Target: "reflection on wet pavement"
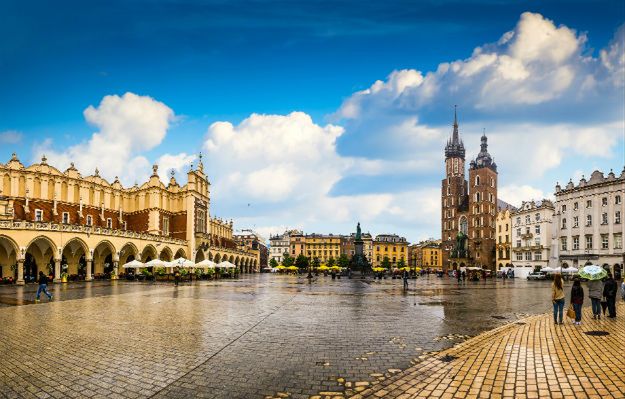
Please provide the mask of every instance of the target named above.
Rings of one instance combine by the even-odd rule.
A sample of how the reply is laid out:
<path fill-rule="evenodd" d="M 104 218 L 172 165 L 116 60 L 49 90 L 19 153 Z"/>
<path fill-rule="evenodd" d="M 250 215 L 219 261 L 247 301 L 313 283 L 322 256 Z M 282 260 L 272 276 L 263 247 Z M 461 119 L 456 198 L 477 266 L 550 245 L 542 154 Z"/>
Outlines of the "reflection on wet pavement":
<path fill-rule="evenodd" d="M 551 307 L 549 282 L 516 280 L 458 283 L 454 280 L 431 277 L 411 281 L 409 292 L 403 292 L 401 280 L 335 280 L 319 276 L 310 285 L 304 277 L 269 275 L 252 275 L 241 279 L 173 286 L 164 284 L 132 283 L 123 281 L 59 284 L 49 286 L 55 300 L 32 305 L 37 286 L 0 286 L 0 350 L 0 396 L 15 397 L 79 397 L 88 396 L 121 398 L 168 397 L 253 398 L 281 393 L 293 398 L 302 398 L 322 392 L 343 392 L 347 388 L 408 367 L 426 353 L 444 349 L 481 332 L 530 314 L 546 312 Z"/>

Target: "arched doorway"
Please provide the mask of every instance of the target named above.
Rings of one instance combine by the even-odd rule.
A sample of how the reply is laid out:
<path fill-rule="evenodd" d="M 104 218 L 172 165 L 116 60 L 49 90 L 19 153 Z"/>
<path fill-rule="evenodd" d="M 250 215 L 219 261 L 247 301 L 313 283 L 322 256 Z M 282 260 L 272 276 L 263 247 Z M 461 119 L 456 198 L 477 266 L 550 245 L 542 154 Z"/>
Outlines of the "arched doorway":
<path fill-rule="evenodd" d="M 19 248 L 17 244 L 11 238 L 4 236 L 0 236 L 0 278 L 6 278 L 15 281 L 15 273 L 17 269 L 17 256 Z"/>
<path fill-rule="evenodd" d="M 94 250 L 93 257 L 93 266 L 94 268 L 93 273 L 95 279 L 109 279 L 114 269 L 113 256 L 116 252 L 114 247 L 112 243 L 108 241 L 103 241 L 98 244 Z"/>
<path fill-rule="evenodd" d="M 39 271 L 42 271 L 45 275 L 53 276 L 54 272 L 54 258 L 57 253 L 57 249 L 55 245 L 51 240 L 44 236 L 40 236 L 32 241 L 28 246 L 25 253 L 24 270 L 24 280 L 26 283 L 31 282 L 35 282 Z"/>
<path fill-rule="evenodd" d="M 87 258 L 88 248 L 86 243 L 78 238 L 74 238 L 67 242 L 63 248 L 61 264 L 61 273 L 66 275 L 69 280 L 85 280 L 87 273 Z"/>
<path fill-rule="evenodd" d="M 184 250 L 182 249 L 178 249 L 175 255 L 174 254 L 174 259 L 185 258 L 186 260 L 186 254 Z"/>

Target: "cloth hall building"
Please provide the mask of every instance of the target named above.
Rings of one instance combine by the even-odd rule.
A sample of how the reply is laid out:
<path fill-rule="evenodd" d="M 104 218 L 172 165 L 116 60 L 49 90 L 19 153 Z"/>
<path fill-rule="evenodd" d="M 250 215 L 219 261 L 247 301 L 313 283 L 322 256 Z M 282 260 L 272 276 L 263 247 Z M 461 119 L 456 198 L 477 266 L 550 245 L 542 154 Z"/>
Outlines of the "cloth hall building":
<path fill-rule="evenodd" d="M 61 281 L 61 273 L 87 280 L 118 275 L 125 263 L 135 259 L 146 262 L 156 258 L 167 261 L 182 257 L 198 262 L 208 258 L 217 263 L 227 259 L 243 272 L 257 271 L 259 264 L 259 251 L 238 249 L 233 237 L 233 222 L 210 217 L 209 181 L 204 173 L 201 157 L 198 166 L 187 173 L 187 184 L 180 186 L 173 175 L 166 186 L 157 175 L 158 167 L 154 164 L 152 176 L 143 184 L 125 188 L 117 178 L 111 183 L 100 177 L 98 170 L 91 176 L 83 177 L 73 164 L 63 172 L 48 164 L 45 156 L 41 162 L 25 167 L 14 154 L 6 164 L 0 164 L 0 277 L 14 279 L 17 284 L 33 281 L 40 271 L 54 276 L 54 281 Z"/>
<path fill-rule="evenodd" d="M 495 270 L 496 222 L 498 209 L 497 192 L 497 165 L 488 152 L 487 138 L 485 134 L 481 137 L 480 153 L 469 163 L 468 180 L 465 171 L 465 148 L 458 129 L 457 115 L 455 112 L 452 136 L 445 148 L 445 177 L 442 181 L 441 203 L 442 207 L 441 223 L 442 229 L 442 253 L 443 269 L 458 269 L 466 267 L 477 267 Z"/>

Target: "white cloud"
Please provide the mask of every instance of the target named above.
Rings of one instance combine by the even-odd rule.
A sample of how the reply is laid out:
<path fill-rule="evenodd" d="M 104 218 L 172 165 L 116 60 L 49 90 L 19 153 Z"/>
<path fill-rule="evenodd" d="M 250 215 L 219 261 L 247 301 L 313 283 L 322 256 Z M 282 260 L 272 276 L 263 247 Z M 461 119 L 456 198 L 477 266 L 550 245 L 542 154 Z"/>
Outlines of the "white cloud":
<path fill-rule="evenodd" d="M 519 207 L 523 201 L 534 200 L 539 200 L 546 198 L 543 191 L 529 185 L 508 185 L 499 187 L 498 192 L 498 198 L 516 207 Z"/>
<path fill-rule="evenodd" d="M 319 126 L 313 122 L 309 115 L 299 112 L 294 112 L 287 115 L 263 115 L 253 114 L 236 126 L 228 122 L 216 122 L 210 126 L 204 146 L 207 153 L 207 163 L 211 176 L 216 176 L 215 191 L 239 196 L 243 195 L 256 201 L 276 202 L 296 199 L 302 197 L 315 197 L 328 192 L 334 183 L 340 179 L 347 165 L 346 161 L 337 155 L 335 147 L 336 140 L 343 132 L 343 128 L 333 125 Z"/>
<path fill-rule="evenodd" d="M 197 158 L 197 156 L 193 154 L 182 153 L 173 155 L 168 153 L 160 156 L 156 163 L 159 167 L 158 172 L 160 179 L 167 184 L 171 177 L 171 170 L 175 172 L 176 179 L 180 185 L 186 180 L 186 176 L 183 176 L 191 165 Z"/>
<path fill-rule="evenodd" d="M 63 151 L 55 151 L 50 140 L 45 141 L 35 148 L 35 160 L 45 153 L 49 159 L 49 163 L 61 168 L 67 168 L 72 161 L 84 175 L 92 174 L 98 167 L 103 177 L 111 181 L 117 176 L 126 184 L 132 184 L 136 181 L 141 182 L 149 175 L 149 162 L 141 153 L 155 148 L 161 143 L 174 116 L 173 111 L 164 104 L 147 96 L 140 96 L 129 92 L 121 96 L 113 95 L 105 96 L 98 107 L 89 106 L 84 112 L 85 119 L 99 129 L 89 140 L 70 147 Z"/>
<path fill-rule="evenodd" d="M 5 130 L 7 131 L 0 132 L 0 143 L 5 144 L 16 144 L 20 143 L 23 137 L 22 133 L 18 131 L 14 130 Z"/>

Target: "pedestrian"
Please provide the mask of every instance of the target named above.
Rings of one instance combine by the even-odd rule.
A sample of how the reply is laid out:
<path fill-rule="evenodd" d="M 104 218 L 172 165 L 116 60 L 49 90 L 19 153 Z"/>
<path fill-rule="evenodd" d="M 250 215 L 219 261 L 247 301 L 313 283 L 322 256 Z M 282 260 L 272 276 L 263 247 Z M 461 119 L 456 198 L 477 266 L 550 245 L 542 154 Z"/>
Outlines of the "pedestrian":
<path fill-rule="evenodd" d="M 40 296 L 41 292 L 43 292 L 48 296 L 49 300 L 52 300 L 53 296 L 49 293 L 47 289 L 48 277 L 41 271 L 39 272 L 38 283 L 39 285 L 36 296 L 36 302 L 40 302 Z"/>
<path fill-rule="evenodd" d="M 581 322 L 582 312 L 582 307 L 584 299 L 584 292 L 579 279 L 575 278 L 571 291 L 571 303 L 573 306 L 575 313 L 575 324 L 580 326 Z"/>
<path fill-rule="evenodd" d="M 563 289 L 562 277 L 560 274 L 556 274 L 553 281 L 552 286 L 552 296 L 553 310 L 554 324 L 563 324 L 563 311 L 565 300 L 565 295 Z"/>
<path fill-rule="evenodd" d="M 465 281 L 466 279 L 466 273 L 464 270 L 461 272 L 462 276 L 462 280 Z"/>
<path fill-rule="evenodd" d="M 174 269 L 174 274 L 175 286 L 177 286 L 179 285 L 180 277 L 180 272 L 179 267 L 176 266 Z"/>
<path fill-rule="evenodd" d="M 460 283 L 461 281 L 461 274 L 460 270 L 456 270 L 455 272 L 457 276 L 457 282 Z"/>
<path fill-rule="evenodd" d="M 601 301 L 603 294 L 603 282 L 600 280 L 592 280 L 588 282 L 589 299 L 591 299 L 591 303 L 593 315 L 593 319 L 601 319 Z"/>
<path fill-rule="evenodd" d="M 625 300 L 625 279 L 624 279 L 621 284 L 621 295 L 624 302 Z"/>
<path fill-rule="evenodd" d="M 617 292 L 617 284 L 610 273 L 609 273 L 604 285 L 603 294 L 606 299 L 607 303 L 608 311 L 609 315 L 606 317 L 612 318 L 616 318 L 616 308 L 615 304 Z"/>
<path fill-rule="evenodd" d="M 407 270 L 405 269 L 404 268 L 403 275 L 403 286 L 404 290 L 407 290 L 408 288 L 408 282 L 409 274 Z"/>

